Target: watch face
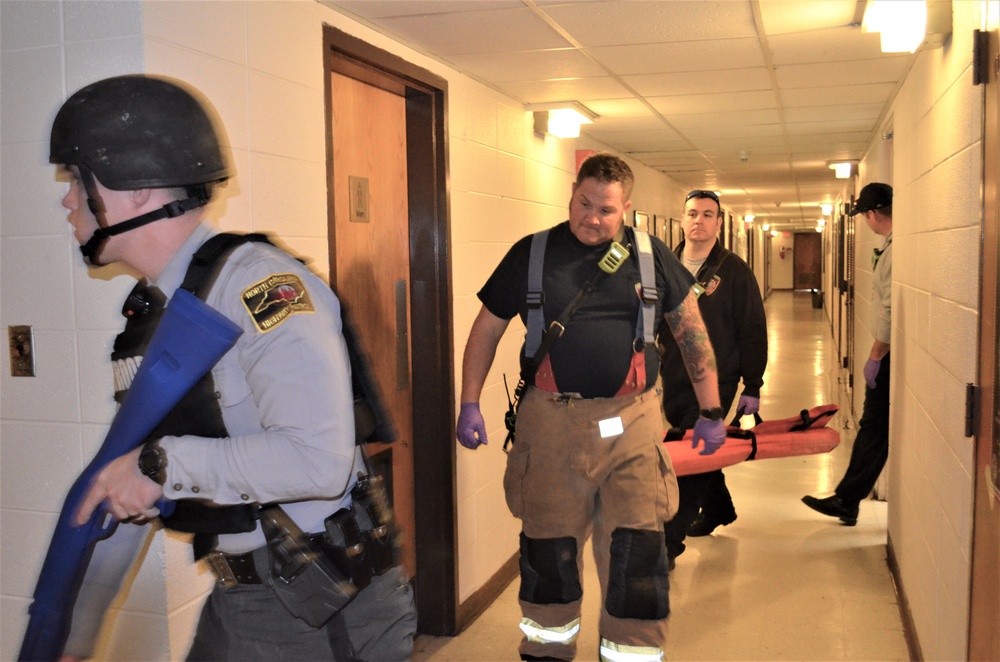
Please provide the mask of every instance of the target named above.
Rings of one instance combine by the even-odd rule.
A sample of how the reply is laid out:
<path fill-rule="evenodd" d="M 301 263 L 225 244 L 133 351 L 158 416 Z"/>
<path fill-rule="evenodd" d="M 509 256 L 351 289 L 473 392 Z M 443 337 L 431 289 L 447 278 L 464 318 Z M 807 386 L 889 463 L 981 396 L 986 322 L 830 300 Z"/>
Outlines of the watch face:
<path fill-rule="evenodd" d="M 138 461 L 140 472 L 144 475 L 157 482 L 161 482 L 164 460 L 162 449 L 156 444 L 151 443 L 144 446 L 140 454 Z"/>

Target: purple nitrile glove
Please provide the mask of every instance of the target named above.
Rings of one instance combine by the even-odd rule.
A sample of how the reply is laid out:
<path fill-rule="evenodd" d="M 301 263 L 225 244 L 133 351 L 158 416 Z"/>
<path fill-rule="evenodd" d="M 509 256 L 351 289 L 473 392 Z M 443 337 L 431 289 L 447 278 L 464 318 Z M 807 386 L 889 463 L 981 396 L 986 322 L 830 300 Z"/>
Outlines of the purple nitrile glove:
<path fill-rule="evenodd" d="M 692 448 L 696 448 L 700 440 L 704 439 L 704 449 L 698 454 L 703 455 L 709 455 L 714 453 L 725 443 L 726 437 L 726 428 L 723 420 L 710 420 L 703 417 L 699 417 L 694 426 L 693 431 Z"/>
<path fill-rule="evenodd" d="M 869 389 L 874 389 L 876 385 L 876 378 L 880 368 L 881 360 L 877 360 L 869 358 L 864 366 L 863 371 L 864 379 L 866 384 Z"/>
<path fill-rule="evenodd" d="M 478 402 L 461 403 L 460 412 L 456 427 L 456 435 L 459 442 L 467 448 L 475 450 L 479 445 L 488 443 L 485 427 L 485 422 Z"/>
<path fill-rule="evenodd" d="M 759 397 L 745 395 L 741 395 L 738 401 L 737 408 L 737 412 L 742 411 L 744 415 L 751 415 L 759 412 L 760 405 L 760 401 Z"/>

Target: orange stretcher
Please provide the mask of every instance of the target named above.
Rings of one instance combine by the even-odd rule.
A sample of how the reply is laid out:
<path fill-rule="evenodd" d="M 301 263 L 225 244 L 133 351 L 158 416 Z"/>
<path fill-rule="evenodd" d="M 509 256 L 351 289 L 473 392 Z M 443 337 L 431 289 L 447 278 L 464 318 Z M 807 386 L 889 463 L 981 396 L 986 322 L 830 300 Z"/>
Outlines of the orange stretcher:
<path fill-rule="evenodd" d="M 665 435 L 664 444 L 671 458 L 676 475 L 684 475 L 704 473 L 740 463 L 744 461 L 824 453 L 829 452 L 839 444 L 840 436 L 839 431 L 826 426 L 839 409 L 839 405 L 828 404 L 801 411 L 799 415 L 783 419 L 763 421 L 756 414 L 757 425 L 745 430 L 736 425 L 730 425 L 727 429 L 727 441 L 721 448 L 711 455 L 700 455 L 701 443 L 698 448 L 691 449 L 692 431 L 672 427 Z"/>

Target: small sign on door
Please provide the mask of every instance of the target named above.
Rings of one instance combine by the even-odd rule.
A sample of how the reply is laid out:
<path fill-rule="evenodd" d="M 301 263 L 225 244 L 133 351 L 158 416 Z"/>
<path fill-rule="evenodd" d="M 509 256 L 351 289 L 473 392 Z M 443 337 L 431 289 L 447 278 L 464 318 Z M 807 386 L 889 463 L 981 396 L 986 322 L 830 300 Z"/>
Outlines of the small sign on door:
<path fill-rule="evenodd" d="M 350 222 L 370 223 L 369 206 L 369 186 L 368 178 L 363 177 L 349 176 L 350 205 Z"/>

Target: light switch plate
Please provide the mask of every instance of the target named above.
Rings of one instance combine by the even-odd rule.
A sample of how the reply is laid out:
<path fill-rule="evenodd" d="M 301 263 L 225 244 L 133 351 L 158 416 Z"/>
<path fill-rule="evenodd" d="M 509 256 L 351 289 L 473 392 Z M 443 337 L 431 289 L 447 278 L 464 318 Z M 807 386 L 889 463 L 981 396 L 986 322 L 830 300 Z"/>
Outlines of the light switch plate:
<path fill-rule="evenodd" d="M 18 377 L 34 377 L 34 358 L 32 328 L 28 325 L 8 326 L 10 356 L 11 376 Z"/>

